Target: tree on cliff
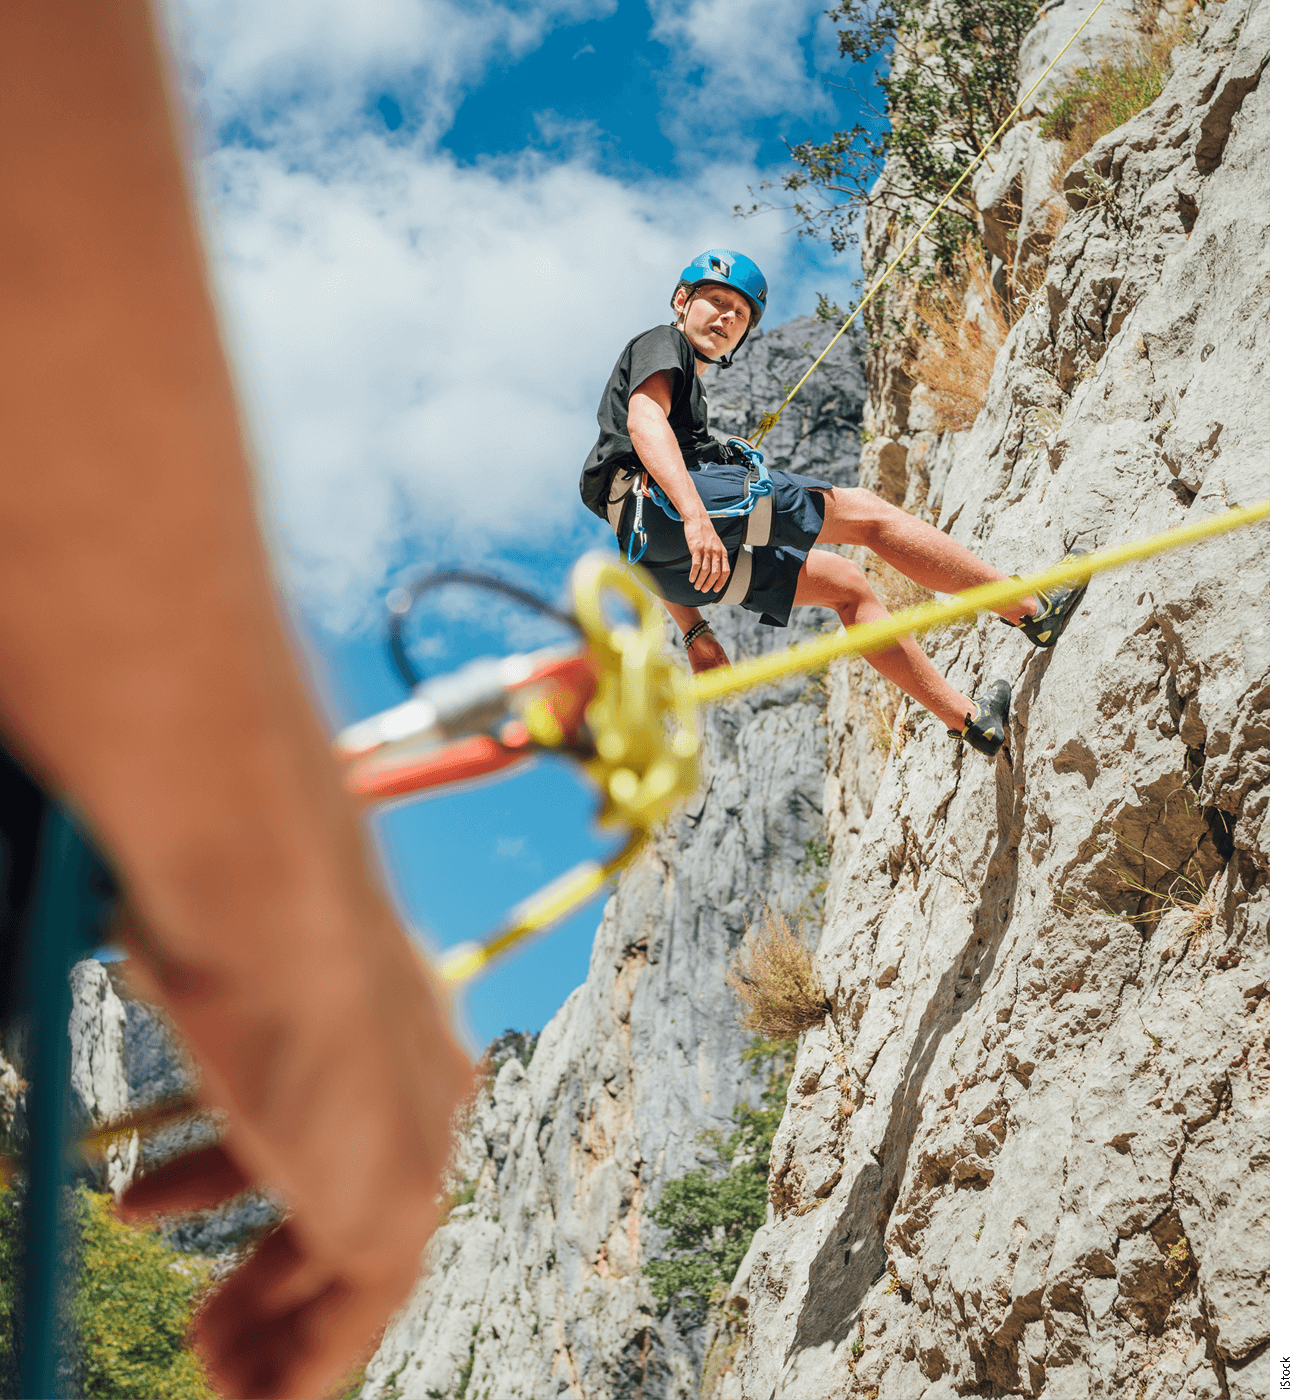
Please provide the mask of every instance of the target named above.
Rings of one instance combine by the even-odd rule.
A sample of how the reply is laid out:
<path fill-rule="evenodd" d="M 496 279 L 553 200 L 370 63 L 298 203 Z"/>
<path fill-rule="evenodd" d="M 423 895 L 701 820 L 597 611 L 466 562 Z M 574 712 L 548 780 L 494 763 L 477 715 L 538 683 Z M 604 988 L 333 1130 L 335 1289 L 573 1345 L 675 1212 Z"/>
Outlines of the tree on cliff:
<path fill-rule="evenodd" d="M 937 204 L 981 147 L 1013 109 L 1018 92 L 1020 46 L 1039 12 L 1037 0 L 843 0 L 826 12 L 839 28 L 839 54 L 867 67 L 871 84 L 861 96 L 864 119 L 820 142 L 804 142 L 788 147 L 795 167 L 779 180 L 779 189 L 795 197 L 789 208 L 799 217 L 801 234 L 828 238 L 837 252 L 857 242 L 862 211 L 881 210 L 902 222 Z M 969 179 L 930 228 L 938 264 L 949 270 L 956 263 L 963 241 L 980 227 Z M 878 180 L 886 159 L 893 161 L 889 181 Z M 883 112 L 872 101 L 876 87 L 885 98 Z M 738 212 L 751 213 L 768 206 L 761 202 Z"/>

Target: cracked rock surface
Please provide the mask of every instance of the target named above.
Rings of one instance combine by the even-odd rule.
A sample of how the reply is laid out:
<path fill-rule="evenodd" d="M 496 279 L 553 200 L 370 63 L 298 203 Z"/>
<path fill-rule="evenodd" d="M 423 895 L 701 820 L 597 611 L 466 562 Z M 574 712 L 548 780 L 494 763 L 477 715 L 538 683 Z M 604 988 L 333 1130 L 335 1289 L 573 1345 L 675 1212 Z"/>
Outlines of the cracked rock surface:
<path fill-rule="evenodd" d="M 995 760 L 955 746 L 922 710 L 901 718 L 883 767 L 865 760 L 862 662 L 840 663 L 832 670 L 827 801 L 832 875 L 818 960 L 833 1002 L 832 1025 L 805 1037 L 772 1160 L 773 1219 L 745 1265 L 748 1330 L 736 1367 L 738 1393 L 755 1400 L 990 1395 L 1201 1400 L 1265 1396 L 1268 1316 L 1268 532 L 1265 524 L 1094 579 L 1057 648 L 1039 652 L 995 620 L 948 631 L 927 645 L 950 680 L 969 694 L 1004 676 L 1014 689 L 1011 741 Z M 1055 562 L 1068 548 L 1112 546 L 1268 496 L 1268 5 L 1223 0 L 1200 41 L 1179 50 L 1163 96 L 1087 154 L 1065 182 L 1072 210 L 1051 252 L 1046 283 L 1001 350 L 986 405 L 970 433 L 938 436 L 894 406 L 877 414 L 905 464 L 896 493 L 1002 569 L 1023 573 Z M 1016 143 L 1036 179 L 1030 125 Z M 881 474 L 878 445 L 863 470 Z"/>

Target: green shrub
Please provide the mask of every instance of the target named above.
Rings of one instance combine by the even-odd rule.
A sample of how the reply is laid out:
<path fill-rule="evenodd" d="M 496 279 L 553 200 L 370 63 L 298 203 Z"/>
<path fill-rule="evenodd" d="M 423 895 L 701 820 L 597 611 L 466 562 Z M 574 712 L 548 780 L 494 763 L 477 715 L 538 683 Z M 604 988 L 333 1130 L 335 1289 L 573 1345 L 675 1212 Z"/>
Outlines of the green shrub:
<path fill-rule="evenodd" d="M 655 1297 L 666 1304 L 678 1301 L 697 1308 L 712 1304 L 731 1281 L 766 1213 L 768 1168 L 774 1136 L 781 1120 L 793 1066 L 796 1041 L 756 1040 L 743 1054 L 743 1059 L 771 1064 L 759 1108 L 742 1105 L 734 1115 L 735 1130 L 717 1146 L 722 1170 L 697 1169 L 666 1183 L 659 1204 L 647 1214 L 654 1223 L 667 1232 L 664 1258 L 648 1261 L 643 1270 Z"/>
<path fill-rule="evenodd" d="M 82 1242 L 82 1271 L 76 1296 L 75 1315 L 89 1400 L 202 1400 L 215 1395 L 196 1356 L 187 1346 L 187 1334 L 197 1298 L 207 1281 L 207 1263 L 169 1249 L 155 1228 L 127 1225 L 116 1219 L 110 1198 L 78 1188 Z"/>
<path fill-rule="evenodd" d="M 70 1255 L 81 1259 L 70 1306 L 77 1339 L 78 1363 L 87 1400 L 216 1400 L 199 1361 L 187 1344 L 187 1333 L 197 1300 L 208 1279 L 208 1263 L 168 1248 L 154 1227 L 123 1224 L 114 1215 L 110 1198 L 78 1187 L 71 1197 L 80 1238 Z M 0 1382 L 6 1395 L 16 1394 L 16 1322 L 20 1310 L 21 1190 L 0 1189 Z"/>

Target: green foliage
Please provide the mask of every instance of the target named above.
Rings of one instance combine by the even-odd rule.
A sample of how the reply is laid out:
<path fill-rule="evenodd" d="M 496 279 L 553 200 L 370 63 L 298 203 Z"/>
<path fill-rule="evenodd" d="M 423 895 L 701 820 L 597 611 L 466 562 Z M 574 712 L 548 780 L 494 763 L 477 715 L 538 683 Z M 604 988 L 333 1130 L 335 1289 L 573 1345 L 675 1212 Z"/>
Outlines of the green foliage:
<path fill-rule="evenodd" d="M 804 863 L 810 863 L 819 868 L 824 868 L 829 864 L 830 850 L 828 842 L 816 837 L 811 837 L 805 844 Z"/>
<path fill-rule="evenodd" d="M 145 1396 L 160 1400 L 204 1400 L 214 1394 L 195 1355 L 187 1346 L 187 1334 L 197 1297 L 207 1281 L 207 1264 L 167 1248 L 156 1230 L 123 1224 L 114 1217 L 110 1198 L 78 1188 L 78 1212 L 81 1224 L 83 1263 L 74 1309 L 86 1378 L 86 1395 L 94 1400 L 137 1400 Z"/>
<path fill-rule="evenodd" d="M 529 1065 L 539 1040 L 539 1033 L 508 1029 L 491 1042 L 484 1053 L 483 1059 L 489 1073 L 494 1077 L 509 1058 L 518 1058 L 525 1069 Z"/>
<path fill-rule="evenodd" d="M 71 1198 L 79 1235 L 80 1266 L 71 1300 L 72 1319 L 79 1342 L 79 1364 L 87 1400 L 207 1400 L 215 1396 L 196 1357 L 187 1345 L 187 1333 L 197 1299 L 207 1281 L 208 1264 L 167 1248 L 155 1228 L 126 1225 L 115 1218 L 110 1199 L 79 1186 Z M 21 1190 L 0 1190 L 0 1376 L 4 1394 L 15 1394 L 16 1334 L 20 1284 Z"/>
<path fill-rule="evenodd" d="M 448 1198 L 446 1207 L 449 1212 L 460 1206 L 473 1203 L 476 1197 L 476 1181 L 462 1180 L 456 1189 Z"/>
<path fill-rule="evenodd" d="M 712 1137 L 723 1171 L 698 1169 L 667 1183 L 659 1203 L 648 1217 L 667 1233 L 664 1258 L 647 1262 L 643 1271 L 656 1298 L 668 1304 L 679 1300 L 690 1307 L 711 1304 L 731 1280 L 766 1214 L 768 1167 L 773 1139 L 780 1122 L 793 1069 L 795 1041 L 756 1040 L 742 1055 L 747 1060 L 770 1065 L 759 1108 L 742 1105 L 734 1116 L 735 1130 L 723 1141 Z"/>
<path fill-rule="evenodd" d="M 755 1233 L 765 1219 L 767 1194 L 766 1174 L 747 1165 L 720 1177 L 698 1169 L 666 1184 L 660 1203 L 649 1215 L 654 1222 L 670 1232 L 666 1247 L 673 1252 L 673 1258 L 649 1261 L 644 1271 L 657 1298 L 689 1297 L 703 1304 L 713 1301 L 714 1290 L 731 1280 Z"/>
<path fill-rule="evenodd" d="M 827 13 L 839 28 L 839 54 L 865 66 L 885 97 L 885 112 L 877 111 L 864 97 L 864 120 L 822 142 L 803 142 L 789 148 L 795 168 L 781 178 L 780 188 L 795 197 L 791 208 L 801 221 L 800 234 L 827 237 L 837 252 L 856 242 L 863 209 L 881 209 L 905 223 L 916 221 L 918 206 L 935 207 L 985 142 L 1015 107 L 1020 47 L 1040 8 L 1036 0 L 839 0 Z M 981 226 L 968 179 L 929 230 L 938 263 L 945 270 L 955 265 L 963 240 Z M 888 190 L 876 185 L 880 169 L 891 156 L 896 170 Z"/>
<path fill-rule="evenodd" d="M 17 1375 L 17 1329 L 19 1304 L 20 1235 L 21 1221 L 19 1192 L 9 1187 L 0 1189 L 0 1394 L 14 1395 L 18 1394 Z"/>
<path fill-rule="evenodd" d="M 474 1366 L 477 1334 L 480 1326 L 476 1323 L 472 1330 L 469 1352 L 467 1360 L 460 1369 L 457 1388 L 454 1394 L 454 1400 L 465 1400 Z"/>

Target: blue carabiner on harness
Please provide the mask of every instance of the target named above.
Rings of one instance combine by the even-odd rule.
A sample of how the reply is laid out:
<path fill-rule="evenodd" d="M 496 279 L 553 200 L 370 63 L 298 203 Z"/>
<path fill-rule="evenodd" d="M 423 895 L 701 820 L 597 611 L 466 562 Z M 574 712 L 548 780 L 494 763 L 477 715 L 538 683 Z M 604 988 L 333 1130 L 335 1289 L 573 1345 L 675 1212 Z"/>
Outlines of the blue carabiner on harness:
<path fill-rule="evenodd" d="M 727 441 L 727 447 L 742 456 L 748 466 L 745 495 L 739 502 L 707 513 L 712 518 L 732 518 L 749 516 L 761 501 L 774 495 L 774 487 L 761 452 L 741 439 L 733 437 Z M 643 503 L 647 496 L 671 519 L 680 522 L 683 518 L 656 483 L 646 481 L 646 475 L 642 469 L 637 475 L 633 488 L 636 503 L 632 529 L 628 543 L 628 565 L 638 563 L 648 545 L 648 534 L 643 523 Z M 633 553 L 633 537 L 637 542 Z"/>
<path fill-rule="evenodd" d="M 749 469 L 745 495 L 739 502 L 707 513 L 711 518 L 735 518 L 749 515 L 763 498 L 772 496 L 774 489 L 762 452 L 740 439 L 734 437 L 727 440 L 727 447 L 736 451 L 745 459 Z M 682 518 L 669 499 L 654 482 L 644 486 L 644 493 L 671 519 L 680 522 Z M 634 530 L 641 525 L 640 504 L 639 499 Z M 645 551 L 644 539 L 637 557 Z"/>

